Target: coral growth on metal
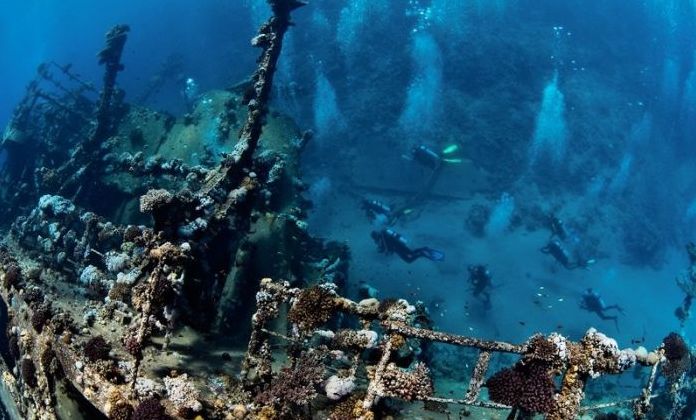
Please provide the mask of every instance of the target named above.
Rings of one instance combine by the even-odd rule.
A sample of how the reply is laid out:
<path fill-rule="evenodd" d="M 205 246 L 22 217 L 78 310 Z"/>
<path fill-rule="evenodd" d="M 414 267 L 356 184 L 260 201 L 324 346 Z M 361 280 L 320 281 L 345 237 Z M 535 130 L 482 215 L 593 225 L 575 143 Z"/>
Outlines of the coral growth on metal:
<path fill-rule="evenodd" d="M 347 411 L 355 418 L 374 419 L 373 409 L 381 398 L 388 397 L 409 401 L 484 407 L 492 409 L 510 409 L 521 414 L 540 413 L 551 419 L 574 419 L 579 413 L 621 405 L 632 405 L 636 418 L 642 418 L 649 409 L 658 366 L 672 363 L 677 379 L 689 368 L 679 364 L 688 359 L 686 347 L 676 334 L 667 338 L 663 347 L 651 352 L 641 348 L 620 350 L 616 341 L 593 329 L 588 330 L 580 341 L 573 342 L 559 334 L 535 335 L 522 344 L 483 340 L 418 327 L 419 310 L 405 300 L 378 301 L 371 299 L 355 302 L 337 295 L 331 282 L 303 289 L 291 288 L 288 283 L 263 279 L 257 297 L 257 311 L 252 318 L 252 333 L 242 375 L 247 387 L 265 390 L 255 400 L 255 411 L 297 416 L 317 394 L 315 384 L 324 383 L 326 396 L 331 400 L 345 400 L 334 407 L 335 419 Z M 479 350 L 478 361 L 474 367 L 466 394 L 459 398 L 443 398 L 435 395 L 430 370 L 424 362 L 415 362 L 407 368 L 398 367 L 393 360 L 403 346 L 417 346 L 426 342 L 439 342 Z M 583 407 L 585 383 L 600 376 L 621 374 L 638 364 L 651 367 L 651 375 L 641 394 L 637 398 Z M 501 370 L 486 379 L 492 353 L 510 353 L 520 355 L 520 360 L 512 366 Z M 278 339 L 288 342 L 288 363 L 279 373 L 272 372 L 272 341 Z M 326 373 L 316 367 L 317 358 L 330 359 Z M 366 350 L 376 350 L 380 356 L 371 360 L 360 356 Z M 362 385 L 355 375 L 360 371 L 367 372 L 367 383 Z M 480 398 L 481 387 L 488 387 L 489 400 Z M 360 326 L 352 329 L 335 327 L 352 323 Z M 322 381 L 333 369 L 339 372 Z M 561 387 L 557 389 L 555 380 L 560 377 Z M 278 326 L 278 318 L 287 322 Z"/>
<path fill-rule="evenodd" d="M 0 211 L 0 220 L 12 222 L 0 251 L 0 295 L 7 308 L 7 349 L 0 358 L 2 381 L 22 418 L 61 418 L 58 393 L 82 395 L 90 407 L 114 419 L 183 417 L 230 418 L 281 418 L 306 417 L 319 399 L 331 418 L 374 418 L 381 400 L 423 401 L 431 408 L 451 404 L 543 414 L 552 419 L 569 419 L 584 411 L 631 403 L 638 418 L 651 407 L 652 389 L 659 371 L 669 380 L 676 414 L 691 360 L 688 348 L 679 335 L 668 335 L 662 347 L 650 353 L 643 348 L 620 350 L 615 341 L 592 329 L 577 343 L 558 334 L 538 335 L 521 344 L 484 340 L 426 329 L 423 309 L 404 300 L 348 300 L 337 293 L 347 252 L 338 245 L 331 249 L 307 234 L 301 195 L 302 182 L 296 172 L 298 156 L 308 137 L 299 134 L 274 149 L 260 142 L 262 128 L 270 117 L 267 106 L 284 35 L 290 25 L 290 12 L 304 4 L 297 0 L 268 0 L 274 13 L 252 42 L 262 49 L 257 70 L 243 92 L 222 92 L 221 122 L 215 135 L 227 141 L 240 113 L 239 137 L 219 163 L 204 158 L 200 164 L 124 150 L 124 143 L 144 143 L 146 125 L 153 125 L 150 141 L 167 141 L 175 125 L 196 128 L 192 115 L 178 121 L 141 107 L 128 107 L 115 84 L 129 27 L 121 25 L 107 33 L 105 49 L 98 56 L 105 68 L 102 94 L 90 101 L 97 91 L 72 73 L 69 66 L 45 65 L 27 91 L 2 139 L 21 159 L 7 159 L 16 166 L 4 172 L 0 187 L 7 202 Z M 437 342 L 479 350 L 465 396 L 454 398 L 437 397 L 432 369 L 427 360 L 403 361 L 404 351 Z M 635 365 L 651 366 L 651 375 L 639 397 L 598 406 L 583 406 L 585 383 L 599 376 L 620 374 Z M 195 361 L 209 369 L 211 360 L 231 361 L 226 334 L 245 334 L 234 314 L 253 311 L 259 265 L 273 276 L 316 285 L 302 289 L 264 279 L 257 294 L 248 348 L 242 360 L 241 382 L 228 369 L 212 372 L 190 367 Z M 489 361 L 496 352 L 516 355 L 520 361 L 489 376 Z M 682 283 L 687 295 L 681 314 L 687 317 L 694 290 L 692 276 Z M 287 360 L 283 367 L 273 366 L 279 355 L 274 340 L 283 340 Z M 56 68 L 77 88 L 68 88 L 51 75 Z M 39 139 L 41 147 L 26 156 L 27 143 Z M 184 328 L 190 330 L 193 344 L 180 341 Z M 151 228 L 140 224 L 143 217 L 152 219 Z M 488 399 L 481 398 L 481 388 L 488 387 Z"/>

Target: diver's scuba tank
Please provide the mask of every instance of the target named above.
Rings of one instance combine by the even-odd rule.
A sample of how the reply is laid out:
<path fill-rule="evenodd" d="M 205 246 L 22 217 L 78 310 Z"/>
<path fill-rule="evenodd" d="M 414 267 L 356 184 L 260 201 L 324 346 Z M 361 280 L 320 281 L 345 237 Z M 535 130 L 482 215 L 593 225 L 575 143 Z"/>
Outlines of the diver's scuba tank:
<path fill-rule="evenodd" d="M 553 234 L 557 236 L 562 240 L 565 240 L 570 236 L 567 228 L 563 221 L 559 218 L 551 214 L 550 219 L 550 227 Z"/>
<path fill-rule="evenodd" d="M 441 156 L 436 152 L 430 148 L 424 145 L 420 145 L 412 149 L 412 158 L 419 163 L 423 165 L 432 169 L 436 169 L 441 166 L 442 162 Z"/>
<path fill-rule="evenodd" d="M 408 244 L 407 240 L 403 236 L 391 229 L 387 229 L 384 231 L 386 236 L 391 239 L 392 242 L 395 246 L 398 242 L 399 243 L 403 245 L 407 245 Z"/>
<path fill-rule="evenodd" d="M 569 253 L 563 245 L 558 239 L 553 239 L 540 251 L 549 254 L 555 258 L 561 265 L 568 269 L 572 269 L 578 266 L 575 264 L 571 263 L 571 258 Z"/>
<path fill-rule="evenodd" d="M 378 215 L 390 216 L 392 212 L 392 208 L 387 204 L 377 200 L 363 200 L 362 204 L 362 208 L 367 212 L 369 217 L 373 218 Z"/>

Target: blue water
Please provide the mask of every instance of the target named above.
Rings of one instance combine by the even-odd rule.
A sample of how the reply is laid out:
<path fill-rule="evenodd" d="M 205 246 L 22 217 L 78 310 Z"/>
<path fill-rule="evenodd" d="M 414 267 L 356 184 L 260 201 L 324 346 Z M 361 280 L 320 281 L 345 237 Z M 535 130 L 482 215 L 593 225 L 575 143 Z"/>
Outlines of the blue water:
<path fill-rule="evenodd" d="M 73 63 L 73 69 L 86 79 L 100 85 L 102 72 L 95 59 L 95 54 L 103 47 L 104 33 L 115 24 L 128 23 L 132 29 L 124 55 L 124 61 L 128 69 L 119 79 L 120 86 L 127 91 L 130 99 L 140 93 L 150 78 L 169 55 L 176 54 L 183 56 L 183 74 L 197 80 L 202 89 L 225 86 L 246 77 L 254 68 L 255 51 L 249 47 L 249 39 L 256 31 L 247 8 L 235 2 L 215 1 L 198 2 L 194 5 L 183 0 L 146 2 L 129 1 L 105 4 L 84 0 L 73 0 L 62 2 L 49 0 L 21 1 L 2 1 L 0 17 L 0 91 L 2 95 L 0 102 L 0 125 L 5 126 L 10 117 L 13 108 L 22 96 L 25 86 L 33 77 L 38 65 L 46 61 L 54 61 L 61 64 Z M 160 101 L 163 109 L 168 105 Z"/>
<path fill-rule="evenodd" d="M 521 342 L 533 333 L 558 330 L 576 340 L 590 327 L 597 327 L 627 346 L 638 338 L 653 348 L 673 329 L 696 341 L 696 319 L 681 324 L 674 314 L 684 295 L 674 280 L 689 266 L 684 245 L 696 237 L 696 3 L 687 0 L 605 1 L 569 0 L 318 0 L 294 14 L 297 25 L 290 30 L 277 76 L 274 106 L 317 134 L 306 150 L 304 173 L 313 185 L 307 196 L 316 204 L 309 219 L 311 230 L 322 237 L 349 242 L 352 256 L 348 294 L 355 298 L 359 280 L 369 283 L 383 296 L 425 301 L 439 328 L 459 333 Z M 185 112 L 184 79 L 194 79 L 200 90 L 230 86 L 253 72 L 257 51 L 248 42 L 270 11 L 263 0 L 147 1 L 5 1 L 0 16 L 0 126 L 5 126 L 39 63 L 49 60 L 71 65 L 81 76 L 99 86 L 101 71 L 94 59 L 109 26 L 127 22 L 132 28 L 123 58 L 126 68 L 118 78 L 128 101 L 138 97 L 166 58 L 176 53 L 182 60 L 181 77 L 149 100 L 147 105 L 178 114 Z M 428 246 L 444 252 L 446 261 L 417 260 L 409 265 L 396 255 L 379 255 L 369 233 L 384 226 L 368 219 L 360 208 L 360 197 L 399 205 L 417 192 L 433 171 L 409 158 L 411 148 L 424 144 L 447 159 L 432 190 L 391 227 L 408 239 L 410 247 Z M 594 261 L 588 266 L 569 269 L 543 251 L 551 235 L 547 218 L 552 214 L 563 220 L 571 233 L 562 243 L 578 262 Z M 493 276 L 490 310 L 470 290 L 468 265 L 487 264 Z M 617 325 L 579 307 L 582 293 L 591 287 L 609 304 L 621 305 Z"/>

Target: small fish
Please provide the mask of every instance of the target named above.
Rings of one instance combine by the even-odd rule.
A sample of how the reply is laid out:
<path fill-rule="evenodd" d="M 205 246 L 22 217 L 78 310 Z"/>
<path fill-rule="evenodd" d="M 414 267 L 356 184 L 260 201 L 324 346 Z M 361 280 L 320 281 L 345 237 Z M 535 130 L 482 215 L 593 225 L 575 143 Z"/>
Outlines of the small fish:
<path fill-rule="evenodd" d="M 526 322 L 524 321 L 518 321 L 521 326 L 526 326 Z"/>

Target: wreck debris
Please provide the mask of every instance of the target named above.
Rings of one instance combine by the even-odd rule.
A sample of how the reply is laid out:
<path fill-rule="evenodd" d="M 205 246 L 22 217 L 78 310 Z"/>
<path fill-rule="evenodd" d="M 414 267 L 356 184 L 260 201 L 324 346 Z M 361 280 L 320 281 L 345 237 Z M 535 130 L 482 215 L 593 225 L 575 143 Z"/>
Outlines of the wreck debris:
<path fill-rule="evenodd" d="M 109 353 L 112 347 L 101 336 L 97 336 L 90 339 L 86 342 L 84 346 L 84 350 L 86 358 L 90 361 L 95 362 L 99 360 L 105 360 L 109 358 Z"/>
<path fill-rule="evenodd" d="M 335 304 L 333 300 L 335 293 L 331 285 L 321 285 L 313 286 L 300 292 L 290 310 L 288 314 L 288 320 L 298 326 L 301 332 L 306 333 L 311 333 L 320 325 L 325 324 L 332 316 L 335 308 Z"/>
<path fill-rule="evenodd" d="M 178 415 L 188 418 L 192 417 L 203 409 L 202 404 L 198 401 L 199 394 L 195 387 L 188 381 L 188 376 L 184 374 L 176 377 L 164 377 L 164 383 L 168 399 L 173 403 Z"/>
<path fill-rule="evenodd" d="M 269 21 L 262 25 L 257 36 L 252 39 L 252 45 L 264 49 L 258 61 L 258 67 L 251 79 L 251 84 L 243 99 L 248 108 L 247 118 L 242 128 L 237 142 L 233 150 L 224 160 L 219 172 L 209 177 L 202 192 L 207 196 L 214 196 L 213 191 L 221 189 L 225 191 L 232 191 L 243 180 L 244 172 L 240 169 L 249 167 L 253 156 L 257 148 L 265 118 L 268 111 L 268 104 L 272 90 L 273 79 L 282 48 L 284 37 L 291 23 L 290 18 L 290 12 L 306 4 L 297 0 L 268 0 L 274 13 Z M 233 202 L 228 199 L 226 204 L 216 212 L 216 217 L 224 217 Z M 247 188 L 254 184 L 247 184 Z"/>
<path fill-rule="evenodd" d="M 57 172 L 66 178 L 58 191 L 63 195 L 73 193 L 77 194 L 85 179 L 92 179 L 100 158 L 99 153 L 101 144 L 108 136 L 112 128 L 112 123 L 117 74 L 124 69 L 121 58 L 130 28 L 126 25 L 115 25 L 106 35 L 106 46 L 98 55 L 99 63 L 105 66 L 103 86 L 96 112 L 96 125 L 89 137 L 77 147 L 71 159 Z"/>
<path fill-rule="evenodd" d="M 368 373 L 369 382 L 366 387 L 356 387 L 352 381 L 342 398 L 364 392 L 359 404 L 355 403 L 353 413 L 356 418 L 373 418 L 375 408 L 381 398 L 391 397 L 408 401 L 417 400 L 441 404 L 459 404 L 509 410 L 521 413 L 542 413 L 549 419 L 574 418 L 578 413 L 599 407 L 582 407 L 585 385 L 589 380 L 605 375 L 619 374 L 636 365 L 651 366 L 653 374 L 640 397 L 614 404 L 634 404 L 639 417 L 645 414 L 650 402 L 656 369 L 662 359 L 663 350 L 648 353 L 643 349 L 620 350 L 614 340 L 593 329 L 589 329 L 581 341 L 572 342 L 556 332 L 548 336 L 536 335 L 521 345 L 477 339 L 434 331 L 413 326 L 415 308 L 404 300 L 379 302 L 354 302 L 331 293 L 317 293 L 323 286 L 313 286 L 304 290 L 289 287 L 288 283 L 277 283 L 265 278 L 257 295 L 257 311 L 252 320 L 252 336 L 245 360 L 243 373 L 248 385 L 273 382 L 277 376 L 273 374 L 270 365 L 270 338 L 280 338 L 298 344 L 303 341 L 302 337 L 317 336 L 330 339 L 322 341 L 333 352 L 352 352 L 351 347 L 344 344 L 351 341 L 336 338 L 349 336 L 345 329 L 334 332 L 327 328 L 328 313 L 356 316 L 362 326 L 370 326 L 372 320 L 378 319 L 382 332 L 378 348 L 381 355 L 375 365 L 356 356 L 352 363 L 351 373 L 362 363 Z M 435 396 L 429 369 L 423 362 L 416 362 L 409 369 L 398 368 L 392 360 L 395 351 L 409 338 L 446 343 L 480 349 L 479 360 L 475 366 L 466 396 L 462 399 L 443 398 Z M 282 305 L 297 305 L 301 296 L 309 296 L 326 301 L 312 303 L 313 308 L 323 308 L 318 318 L 315 311 L 301 312 L 307 320 L 301 320 L 298 312 L 287 318 L 294 332 L 289 338 L 266 328 L 282 313 Z M 485 380 L 491 353 L 517 353 L 521 358 L 514 366 L 502 369 Z M 684 360 L 684 348 L 675 337 L 667 337 L 674 360 Z M 490 401 L 481 400 L 479 389 L 483 386 L 488 387 Z M 561 387 L 557 389 L 554 377 L 562 376 Z M 255 410 L 262 410 L 264 401 L 257 400 Z M 329 376 L 332 386 L 338 383 L 338 377 Z"/>
<path fill-rule="evenodd" d="M 290 367 L 285 368 L 265 386 L 263 390 L 256 395 L 254 402 L 260 406 L 271 408 L 281 417 L 301 415 L 310 402 L 318 395 L 315 388 L 323 381 L 324 368 L 322 360 L 324 355 L 320 352 L 312 350 L 301 354 Z"/>
<path fill-rule="evenodd" d="M 277 255 L 272 247 L 259 255 L 250 254 L 256 241 L 291 248 L 292 263 L 279 259 L 273 272 L 300 278 L 322 274 L 340 280 L 344 265 L 328 267 L 320 274 L 314 260 L 345 261 L 345 246 L 326 254 L 322 244 L 305 233 L 303 200 L 295 193 L 299 147 L 287 140 L 259 148 L 258 141 L 267 116 L 269 93 L 284 34 L 290 25 L 290 12 L 301 5 L 300 1 L 271 1 L 275 13 L 255 41 L 263 50 L 251 97 L 242 104 L 232 92 L 218 94 L 228 120 L 219 132 L 230 134 L 241 104 L 247 106 L 250 115 L 241 131 L 239 160 L 226 158 L 217 168 L 203 158 L 200 165 L 179 158 L 128 152 L 125 142 L 161 142 L 186 132 L 182 122 L 150 111 L 120 107 L 123 96 L 115 84 L 129 27 L 118 25 L 107 34 L 106 46 L 98 57 L 105 66 L 104 86 L 98 104 L 85 100 L 80 109 L 78 131 L 66 126 L 66 134 L 53 138 L 46 146 L 60 151 L 48 159 L 29 155 L 27 163 L 7 180 L 10 201 L 20 201 L 0 263 L 3 282 L 2 297 L 10 308 L 13 329 L 9 337 L 14 360 L 26 374 L 14 382 L 16 402 L 23 414 L 34 412 L 41 418 L 55 418 L 53 395 L 58 376 L 111 418 L 166 418 L 170 415 L 223 417 L 221 413 L 249 403 L 253 398 L 230 379 L 213 384 L 220 400 L 211 400 L 208 378 L 191 372 L 171 372 L 162 384 L 153 355 L 164 349 L 175 356 L 179 350 L 169 351 L 174 329 L 184 325 L 210 331 L 210 318 L 219 311 L 231 312 L 218 299 L 223 292 L 242 302 L 247 289 L 255 290 L 254 271 L 244 268 L 267 263 L 265 255 Z M 17 112 L 17 120 L 33 127 L 28 116 L 44 100 L 48 109 L 70 110 L 69 105 L 42 93 L 36 83 Z M 43 146 L 43 133 L 27 138 L 28 130 L 13 129 L 3 135 L 7 144 L 34 140 Z M 66 77 L 79 85 L 77 89 L 55 87 L 76 102 L 88 88 L 65 66 Z M 130 189 L 122 179 L 133 175 L 146 176 L 145 185 Z M 252 221 L 268 236 L 252 235 L 247 231 Z M 154 227 L 146 227 L 138 207 L 154 219 Z M 27 179 L 27 185 L 18 185 L 21 201 L 13 191 L 15 179 Z M 96 123 L 91 131 L 84 122 L 96 110 Z M 55 84 L 47 66 L 40 69 L 40 76 Z M 233 327 L 217 322 L 214 327 L 231 331 Z M 224 184 L 214 184 L 221 173 L 226 175 Z M 120 213 L 124 224 L 109 220 Z M 138 204 L 131 196 L 144 196 Z M 219 255 L 207 257 L 213 248 Z"/>
<path fill-rule="evenodd" d="M 484 381 L 484 377 L 488 369 L 491 353 L 485 350 L 480 352 L 466 395 L 466 400 L 471 403 L 475 402 L 479 398 L 481 387 Z"/>
<path fill-rule="evenodd" d="M 0 147 L 8 153 L 8 158 L 0 171 L 0 179 L 4 187 L 0 192 L 5 204 L 2 210 L 2 220 L 6 223 L 19 215 L 23 206 L 34 202 L 39 195 L 35 171 L 39 170 L 45 162 L 67 159 L 70 149 L 80 136 L 88 136 L 87 129 L 94 107 L 93 99 L 88 96 L 93 92 L 89 85 L 70 71 L 70 66 L 60 66 L 54 63 L 45 63 L 38 67 L 36 77 L 28 86 L 21 102 L 16 106 L 11 120 L 3 133 Z M 60 74 L 56 76 L 51 70 L 58 67 Z"/>
<path fill-rule="evenodd" d="M 236 146 L 216 168 L 207 158 L 194 163 L 183 158 L 122 151 L 124 142 L 164 142 L 174 126 L 197 123 L 135 109 L 124 124 L 117 107 L 122 98 L 115 85 L 128 28 L 120 25 L 110 31 L 99 61 L 107 66 L 94 131 L 79 130 L 49 147 L 66 150 L 56 166 L 44 159 L 24 166 L 18 179 L 29 180 L 41 188 L 24 188 L 21 215 L 14 219 L 6 248 L 0 249 L 1 293 L 10 317 L 8 363 L 18 365 L 14 374 L 7 367 L 2 377 L 25 417 L 31 411 L 41 418 L 56 418 L 54 389 L 61 378 L 103 413 L 118 419 L 165 419 L 171 416 L 217 418 L 271 417 L 310 414 L 318 403 L 334 418 L 373 418 L 385 399 L 422 401 L 441 408 L 449 404 L 532 411 L 563 418 L 593 407 L 581 407 L 584 384 L 595 375 L 618 374 L 637 363 L 653 367 L 650 381 L 636 402 L 642 414 L 649 410 L 653 384 L 667 347 L 654 353 L 620 350 L 614 341 L 591 329 L 578 344 L 556 334 L 533 337 L 523 344 L 484 340 L 426 329 L 416 322 L 419 305 L 400 300 L 354 302 L 339 295 L 347 258 L 345 246 L 321 246 L 307 234 L 303 203 L 295 194 L 301 187 L 293 162 L 309 136 L 271 148 L 259 142 L 266 118 L 273 77 L 292 11 L 305 3 L 293 0 L 269 0 L 274 14 L 252 42 L 262 50 L 258 68 L 242 99 L 228 92 L 218 95 L 223 106 L 214 111 L 224 119 L 215 131 L 221 140 L 234 130 L 240 103 L 248 111 Z M 464 399 L 437 397 L 430 366 L 414 354 L 421 342 L 439 342 L 479 350 L 479 356 Z M 245 331 L 237 325 L 230 326 L 231 312 L 247 310 L 245 297 L 257 294 L 248 350 L 243 359 L 241 384 L 231 372 L 196 372 L 187 363 L 189 354 L 199 354 L 229 363 L 237 359 L 208 333 Z M 41 100 L 83 122 L 95 105 L 80 98 L 88 90 L 67 67 L 60 69 L 80 88 L 63 91 L 82 106 L 71 108 L 33 86 L 19 110 L 17 121 L 2 137 L 10 145 L 41 139 L 21 124 Z M 91 207 L 82 186 L 122 187 L 117 178 L 136 174 L 148 177 L 134 189 L 110 188 L 105 196 L 117 195 L 125 223 L 118 223 Z M 491 354 L 502 352 L 520 356 L 522 360 L 488 377 Z M 679 357 L 664 356 L 675 374 L 685 366 L 683 348 L 671 338 Z M 278 283 L 266 279 L 256 288 L 259 267 L 289 281 Z M 274 372 L 279 340 L 287 352 L 287 365 Z M 188 328 L 198 329 L 192 344 L 180 339 Z M 563 375 L 563 387 L 558 391 L 549 379 Z M 507 377 L 525 392 L 513 395 L 507 381 Z M 412 352 L 406 364 L 398 364 L 396 355 Z M 481 387 L 487 387 L 492 401 L 481 398 Z M 39 72 L 45 80 L 54 81 L 44 68 Z M 314 283 L 322 283 L 302 289 L 289 286 Z M 312 247 L 320 248 L 321 258 L 315 258 Z M 156 129 L 146 128 L 145 115 Z M 298 188 L 281 191 L 280 184 Z M 355 324 L 343 322 L 342 318 L 354 318 Z"/>

